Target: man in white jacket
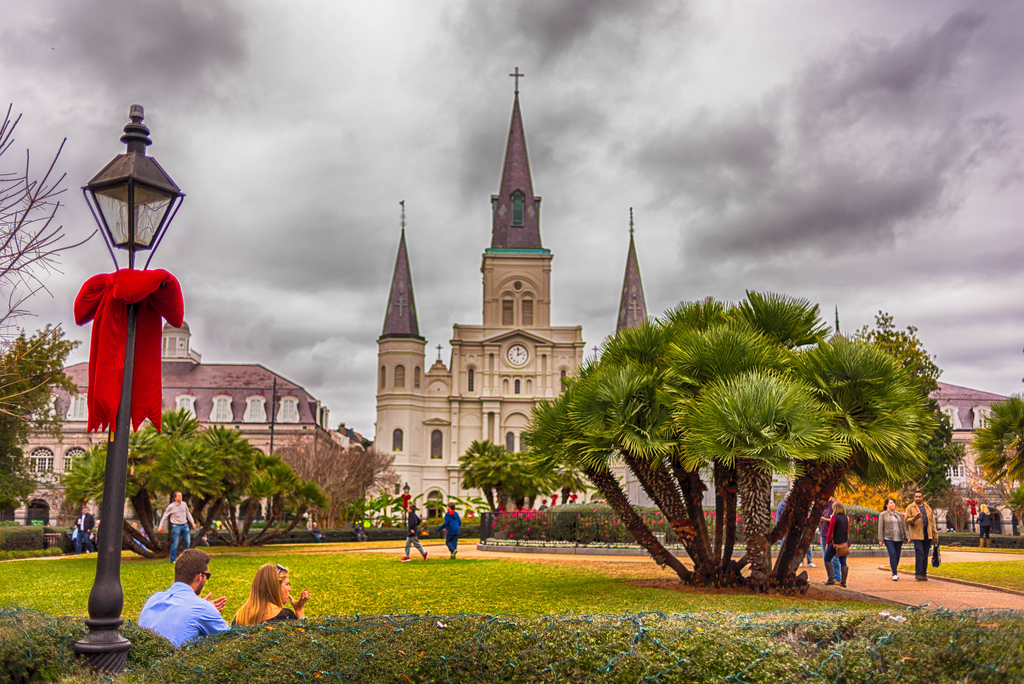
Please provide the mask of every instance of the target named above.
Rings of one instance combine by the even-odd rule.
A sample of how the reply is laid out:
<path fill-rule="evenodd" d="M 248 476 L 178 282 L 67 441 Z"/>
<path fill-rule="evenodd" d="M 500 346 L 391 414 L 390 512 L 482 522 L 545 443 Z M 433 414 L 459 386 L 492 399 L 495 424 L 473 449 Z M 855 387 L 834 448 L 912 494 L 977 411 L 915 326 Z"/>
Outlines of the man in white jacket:
<path fill-rule="evenodd" d="M 187 505 L 182 501 L 183 497 L 181 491 L 175 491 L 174 499 L 166 508 L 158 526 L 157 534 L 163 534 L 165 523 L 170 522 L 171 537 L 170 556 L 170 562 L 174 563 L 177 556 L 179 537 L 183 542 L 183 549 L 190 549 L 191 539 L 191 529 L 195 528 L 195 523 Z"/>

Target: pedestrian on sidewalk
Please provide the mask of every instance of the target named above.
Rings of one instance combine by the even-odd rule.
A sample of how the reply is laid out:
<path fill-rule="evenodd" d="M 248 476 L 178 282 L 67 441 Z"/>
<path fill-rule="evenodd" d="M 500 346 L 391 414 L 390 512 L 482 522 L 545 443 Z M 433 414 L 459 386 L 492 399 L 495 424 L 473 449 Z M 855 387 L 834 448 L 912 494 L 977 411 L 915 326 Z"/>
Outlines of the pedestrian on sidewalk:
<path fill-rule="evenodd" d="M 878 534 L 879 544 L 885 546 L 888 552 L 893 581 L 898 581 L 898 566 L 904 542 L 910 538 L 910 532 L 904 515 L 896 509 L 896 501 L 891 497 L 886 499 L 885 507 L 878 517 Z"/>
<path fill-rule="evenodd" d="M 979 547 L 991 547 L 990 531 L 992 526 L 992 516 L 986 504 L 981 504 L 978 520 L 980 533 Z"/>
<path fill-rule="evenodd" d="M 407 537 L 404 556 L 401 562 L 408 562 L 410 559 L 410 547 L 415 546 L 421 554 L 424 561 L 427 561 L 428 553 L 424 549 L 418 538 L 421 521 L 416 512 L 417 508 L 415 504 L 410 504 L 408 509 L 407 530 Z"/>
<path fill-rule="evenodd" d="M 828 528 L 833 511 L 834 504 L 836 503 L 834 498 L 830 497 L 823 511 L 820 520 L 818 533 L 819 541 L 822 547 L 823 558 L 827 550 L 827 538 Z M 831 577 L 839 578 L 841 573 L 841 565 L 838 557 L 833 557 L 831 564 Z"/>
<path fill-rule="evenodd" d="M 914 494 L 914 502 L 907 507 L 905 514 L 910 534 L 910 538 L 913 542 L 915 551 L 915 581 L 927 581 L 927 568 L 932 544 L 937 542 L 938 538 L 935 517 L 932 508 L 926 503 L 922 490 L 917 490 Z"/>
<path fill-rule="evenodd" d="M 191 545 L 191 530 L 196 526 L 187 504 L 183 502 L 183 494 L 179 491 L 175 491 L 173 500 L 165 510 L 158 526 L 157 534 L 163 534 L 165 523 L 169 522 L 171 534 L 170 557 L 170 562 L 174 563 L 178 553 L 179 537 L 183 545 L 182 550 L 189 549 Z"/>
<path fill-rule="evenodd" d="M 438 528 L 438 533 L 442 530 L 446 530 L 446 545 L 450 552 L 450 560 L 456 559 L 459 534 L 461 525 L 461 519 L 456 511 L 454 502 L 449 502 L 442 526 Z"/>
<path fill-rule="evenodd" d="M 845 506 L 840 502 L 835 501 L 827 532 L 826 540 L 827 548 L 824 559 L 825 568 L 828 576 L 827 585 L 834 585 L 839 578 L 841 587 L 846 587 L 849 570 L 846 557 L 849 549 L 849 520 L 845 513 Z M 838 558 L 841 569 L 840 577 L 833 576 L 832 560 Z"/>

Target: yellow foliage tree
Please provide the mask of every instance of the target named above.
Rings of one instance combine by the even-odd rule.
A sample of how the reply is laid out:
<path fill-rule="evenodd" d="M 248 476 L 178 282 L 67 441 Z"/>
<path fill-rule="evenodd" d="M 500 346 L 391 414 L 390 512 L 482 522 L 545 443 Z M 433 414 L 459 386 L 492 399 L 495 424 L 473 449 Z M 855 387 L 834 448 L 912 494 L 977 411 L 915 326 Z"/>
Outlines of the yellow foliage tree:
<path fill-rule="evenodd" d="M 850 475 L 840 486 L 836 498 L 846 504 L 866 507 L 878 511 L 883 510 L 886 498 L 893 497 L 897 502 L 897 507 L 902 511 L 908 503 L 901 491 L 894 491 L 887 485 L 867 485 L 854 475 Z"/>

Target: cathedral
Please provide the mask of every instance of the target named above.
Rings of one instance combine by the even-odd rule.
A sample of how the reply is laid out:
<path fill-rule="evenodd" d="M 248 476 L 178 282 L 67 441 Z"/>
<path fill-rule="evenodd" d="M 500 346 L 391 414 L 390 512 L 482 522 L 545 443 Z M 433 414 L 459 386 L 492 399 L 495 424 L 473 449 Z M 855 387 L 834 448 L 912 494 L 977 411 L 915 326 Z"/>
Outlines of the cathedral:
<path fill-rule="evenodd" d="M 413 494 L 423 493 L 429 503 L 469 494 L 461 486 L 459 458 L 474 440 L 488 440 L 515 452 L 522 448 L 521 435 L 537 402 L 558 396 L 564 378 L 571 376 L 583 360 L 582 326 L 555 326 L 550 323 L 552 252 L 542 246 L 540 227 L 541 197 L 534 194 L 519 98 L 516 90 L 498 194 L 491 195 L 491 243 L 482 253 L 482 324 L 453 324 L 451 363 L 446 367 L 439 358 L 428 370 L 425 360 L 426 342 L 419 332 L 411 271 L 403 227 L 379 346 L 376 436 L 377 449 L 395 454 L 394 469 Z M 617 329 L 634 325 L 648 316 L 631 232 Z"/>

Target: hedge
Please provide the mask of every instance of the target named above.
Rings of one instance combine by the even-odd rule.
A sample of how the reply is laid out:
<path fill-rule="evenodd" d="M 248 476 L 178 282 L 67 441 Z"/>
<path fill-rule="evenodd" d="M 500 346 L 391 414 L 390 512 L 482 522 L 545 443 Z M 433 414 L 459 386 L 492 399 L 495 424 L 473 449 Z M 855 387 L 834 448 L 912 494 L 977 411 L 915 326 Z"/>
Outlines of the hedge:
<path fill-rule="evenodd" d="M 194 641 L 176 650 L 166 640 L 129 622 L 121 631 L 134 645 L 128 653 L 128 671 L 116 681 L 243 684 L 280 684 L 317 681 L 361 683 L 394 682 L 572 682 L 613 683 L 702 681 L 781 682 L 822 681 L 848 683 L 932 684 L 936 682 L 1018 682 L 1024 669 L 1024 617 L 1016 613 L 990 614 L 888 610 L 878 614 L 794 610 L 740 615 L 727 613 L 667 614 L 654 612 L 619 615 L 385 615 L 332 616 L 240 629 Z M 72 681 L 81 684 L 110 680 L 87 672 L 75 659 L 71 645 L 85 634 L 83 620 L 9 608 L 0 610 L 0 682 Z"/>
<path fill-rule="evenodd" d="M 12 527 L 0 527 L 0 551 L 23 551 L 39 549 L 43 549 L 44 543 L 44 528 L 36 526 L 20 526 Z"/>

